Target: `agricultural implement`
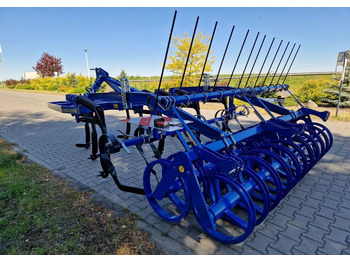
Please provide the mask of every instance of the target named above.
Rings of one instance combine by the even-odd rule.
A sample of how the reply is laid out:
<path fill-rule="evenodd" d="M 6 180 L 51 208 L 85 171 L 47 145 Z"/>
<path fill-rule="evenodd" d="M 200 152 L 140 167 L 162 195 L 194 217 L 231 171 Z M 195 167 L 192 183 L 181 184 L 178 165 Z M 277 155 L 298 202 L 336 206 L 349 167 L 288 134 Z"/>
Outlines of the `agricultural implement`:
<path fill-rule="evenodd" d="M 238 84 L 231 88 L 230 83 L 250 31 L 247 31 L 227 85 L 218 85 L 219 74 L 235 27 L 233 27 L 213 86 L 204 70 L 215 33 L 217 21 L 214 28 L 201 76 L 197 86 L 187 87 L 182 86 L 198 22 L 198 16 L 195 26 L 190 47 L 180 85 L 167 91 L 160 88 L 176 16 L 175 11 L 158 89 L 153 92 L 137 89 L 129 85 L 128 79 L 115 80 L 103 68 L 96 68 L 96 81 L 84 95 L 66 95 L 66 101 L 50 102 L 48 107 L 74 116 L 76 121 L 85 123 L 86 143 L 75 145 L 92 149 L 91 160 L 99 159 L 102 167 L 101 178 L 111 176 L 120 190 L 145 195 L 155 212 L 168 222 L 180 222 L 191 210 L 203 230 L 214 239 L 227 244 L 242 242 L 251 234 L 255 226 L 261 223 L 269 213 L 327 152 L 331 148 L 333 141 L 331 132 L 323 125 L 312 121 L 311 116 L 316 116 L 327 122 L 330 112 L 320 112 L 307 108 L 293 95 L 285 81 L 300 47 L 295 51 L 295 43 L 287 57 L 288 43 L 281 55 L 274 75 L 269 77 L 261 75 L 274 43 L 274 37 L 268 48 L 259 73 L 253 83 L 249 82 L 255 65 L 265 40 L 264 35 L 247 78 L 245 72 L 256 45 L 259 34 L 257 34 Z M 111 157 L 122 149 L 130 153 L 129 148 L 135 146 L 146 163 L 146 167 L 143 176 L 143 187 L 135 187 L 121 183 Z M 125 131 L 117 135 L 108 131 L 105 116 L 105 110 L 118 110 L 126 112 Z M 287 109 L 283 104 L 283 99 L 265 99 L 266 95 L 277 94 L 282 91 L 289 93 L 301 107 L 295 111 Z M 206 119 L 201 113 L 202 103 L 221 103 L 224 108 L 217 111 L 214 118 Z M 163 157 L 168 137 L 176 137 L 184 148 L 167 157 Z M 242 116 L 247 116 L 252 109 L 261 122 L 245 128 L 238 119 Z M 114 91 L 106 93 L 98 93 L 102 83 L 107 83 Z M 154 160 L 147 159 L 143 149 L 147 144 L 154 154 Z M 271 62 L 268 73 L 277 59 L 283 41 L 281 41 Z M 238 124 L 240 131 L 232 131 L 232 122 Z M 276 74 L 284 58 L 284 66 L 280 74 Z M 194 109 L 196 113 L 191 115 L 189 108 Z M 267 112 L 268 118 L 263 114 L 259 110 Z M 238 105 L 236 101 L 242 101 L 246 103 Z M 135 113 L 138 117 L 130 117 L 131 113 Z"/>

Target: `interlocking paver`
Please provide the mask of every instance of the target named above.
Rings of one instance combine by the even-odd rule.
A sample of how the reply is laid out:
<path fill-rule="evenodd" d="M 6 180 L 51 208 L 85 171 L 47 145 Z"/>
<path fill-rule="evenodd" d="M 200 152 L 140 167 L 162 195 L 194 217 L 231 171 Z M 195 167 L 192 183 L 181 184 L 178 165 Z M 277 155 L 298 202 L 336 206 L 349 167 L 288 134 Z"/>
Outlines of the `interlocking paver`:
<path fill-rule="evenodd" d="M 104 197 L 112 202 L 137 214 L 141 219 L 138 223 L 141 227 L 151 233 L 153 240 L 169 254 L 325 254 L 350 254 L 349 246 L 350 222 L 350 134 L 350 123 L 342 122 L 328 122 L 324 123 L 334 132 L 334 146 L 323 158 L 289 193 L 274 210 L 270 212 L 265 221 L 257 227 L 246 241 L 237 245 L 223 245 L 203 233 L 192 213 L 179 223 L 173 224 L 166 222 L 155 213 L 144 196 L 123 192 L 116 188 L 111 178 L 103 179 L 96 177 L 101 169 L 99 160 L 93 161 L 87 159 L 92 149 L 77 148 L 73 144 L 84 142 L 84 126 L 76 123 L 70 115 L 60 114 L 47 108 L 47 101 L 65 100 L 64 96 L 16 93 L 0 90 L 0 136 L 7 140 L 18 144 L 17 149 L 27 155 L 29 159 L 54 171 L 54 174 L 73 183 L 78 183 L 99 193 L 99 197 Z M 124 183 L 142 187 L 142 179 L 145 163 L 135 148 L 130 155 L 121 150 L 112 160 L 118 167 L 117 172 Z M 121 129 L 118 120 L 125 117 L 122 112 L 106 112 L 108 124 L 111 130 Z M 165 157 L 178 151 L 179 145 L 178 140 L 170 138 L 168 142 L 170 146 L 166 147 Z M 154 160 L 151 148 L 145 148 L 146 157 L 150 160 Z M 211 111 L 203 110 L 203 116 L 213 115 Z M 25 111 L 18 108 L 26 108 Z"/>
<path fill-rule="evenodd" d="M 298 245 L 294 246 L 294 250 L 295 249 L 306 254 L 315 254 L 316 250 L 323 245 L 315 241 L 308 238 L 302 236 L 301 239 L 301 243 Z"/>

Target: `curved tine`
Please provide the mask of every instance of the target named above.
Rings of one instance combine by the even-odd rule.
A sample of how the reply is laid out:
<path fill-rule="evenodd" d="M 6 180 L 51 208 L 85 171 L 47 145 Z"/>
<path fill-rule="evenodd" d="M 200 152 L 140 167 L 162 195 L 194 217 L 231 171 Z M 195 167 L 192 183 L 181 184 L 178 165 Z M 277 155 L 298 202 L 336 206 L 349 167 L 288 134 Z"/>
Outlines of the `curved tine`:
<path fill-rule="evenodd" d="M 288 42 L 284 51 L 278 64 L 276 70 L 272 79 L 270 83 L 270 87 L 271 86 L 276 75 L 280 65 L 282 61 L 287 50 L 290 43 L 291 42 Z"/>
<path fill-rule="evenodd" d="M 264 35 L 263 39 L 260 46 L 255 59 L 249 74 L 248 78 L 244 87 L 246 88 L 248 84 L 248 82 L 251 76 L 253 70 L 255 66 L 256 62 L 258 58 L 263 45 L 266 37 L 266 35 Z"/>

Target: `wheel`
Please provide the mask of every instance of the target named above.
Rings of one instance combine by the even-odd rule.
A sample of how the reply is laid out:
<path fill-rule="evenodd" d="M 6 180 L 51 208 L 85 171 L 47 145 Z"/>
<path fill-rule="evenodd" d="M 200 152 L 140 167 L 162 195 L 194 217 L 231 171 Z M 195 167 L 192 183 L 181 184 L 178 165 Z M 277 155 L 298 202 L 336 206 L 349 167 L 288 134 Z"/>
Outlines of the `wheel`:
<path fill-rule="evenodd" d="M 148 164 L 144 172 L 143 181 L 144 188 L 145 194 L 150 204 L 157 214 L 164 219 L 170 222 L 179 222 L 189 211 L 191 203 L 190 198 L 190 194 L 186 184 L 180 176 L 176 177 L 174 181 L 170 187 L 166 189 L 162 188 L 162 180 L 170 179 L 166 175 L 167 170 L 171 165 L 171 161 L 167 159 L 160 159 L 152 162 Z M 167 190 L 163 195 L 158 192 L 162 190 Z"/>
<path fill-rule="evenodd" d="M 208 211 L 210 215 L 210 221 L 204 221 L 199 208 L 194 205 L 193 208 L 194 213 L 199 223 L 205 232 L 213 238 L 225 244 L 239 243 L 245 240 L 253 231 L 256 223 L 256 213 L 253 202 L 249 195 L 242 186 L 236 181 L 230 179 L 223 174 L 217 173 L 211 173 L 202 178 L 204 179 L 209 187 L 209 193 L 207 198 L 205 199 Z M 212 226 L 208 226 L 209 223 Z"/>

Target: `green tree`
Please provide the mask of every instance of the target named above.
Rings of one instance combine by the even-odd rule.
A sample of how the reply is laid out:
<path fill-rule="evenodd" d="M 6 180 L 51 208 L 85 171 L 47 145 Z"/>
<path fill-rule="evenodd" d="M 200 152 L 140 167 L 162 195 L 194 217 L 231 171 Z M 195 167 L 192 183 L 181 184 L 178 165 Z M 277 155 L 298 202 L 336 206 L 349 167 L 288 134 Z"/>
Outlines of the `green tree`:
<path fill-rule="evenodd" d="M 203 68 L 206 56 L 210 42 L 211 36 L 207 36 L 200 32 L 195 37 L 192 47 L 185 75 L 184 84 L 189 86 L 198 84 L 198 80 L 194 78 L 199 78 Z M 174 79 L 176 79 L 176 84 L 179 84 L 183 73 L 191 42 L 191 37 L 185 32 L 185 36 L 172 36 L 173 42 L 172 46 L 175 50 L 171 51 L 172 55 L 168 56 L 170 61 L 165 68 L 173 73 Z M 215 56 L 211 56 L 212 51 L 211 50 L 205 68 L 205 72 L 207 73 L 212 71 L 212 65 L 214 61 Z"/>
<path fill-rule="evenodd" d="M 118 79 L 127 78 L 128 78 L 128 76 L 124 69 L 122 69 L 118 77 Z"/>

